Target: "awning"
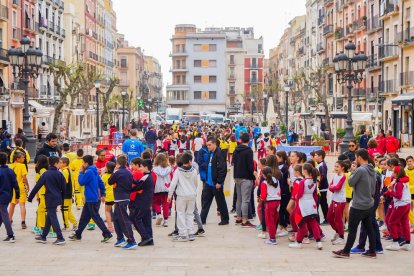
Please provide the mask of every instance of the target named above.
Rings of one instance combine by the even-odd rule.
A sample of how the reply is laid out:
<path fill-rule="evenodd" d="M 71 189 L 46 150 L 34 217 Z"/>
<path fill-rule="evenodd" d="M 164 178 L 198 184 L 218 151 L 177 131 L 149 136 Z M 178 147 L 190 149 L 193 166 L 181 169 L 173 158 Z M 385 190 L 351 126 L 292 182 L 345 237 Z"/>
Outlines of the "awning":
<path fill-rule="evenodd" d="M 33 116 L 35 117 L 39 117 L 44 118 L 49 117 L 53 114 L 55 109 L 52 107 L 47 107 L 41 104 L 34 100 L 30 100 L 29 99 L 28 104 L 36 109 L 36 111 Z"/>
<path fill-rule="evenodd" d="M 411 93 L 402 94 L 393 99 L 392 100 L 392 104 L 405 105 L 412 105 L 414 98 L 414 92 L 409 92 Z"/>
<path fill-rule="evenodd" d="M 352 120 L 355 122 L 368 122 L 372 121 L 372 118 L 373 114 L 369 112 L 353 112 L 352 115 Z M 330 114 L 332 119 L 346 119 L 347 117 L 347 112 L 344 112 L 339 111 L 335 112 L 331 112 Z"/>

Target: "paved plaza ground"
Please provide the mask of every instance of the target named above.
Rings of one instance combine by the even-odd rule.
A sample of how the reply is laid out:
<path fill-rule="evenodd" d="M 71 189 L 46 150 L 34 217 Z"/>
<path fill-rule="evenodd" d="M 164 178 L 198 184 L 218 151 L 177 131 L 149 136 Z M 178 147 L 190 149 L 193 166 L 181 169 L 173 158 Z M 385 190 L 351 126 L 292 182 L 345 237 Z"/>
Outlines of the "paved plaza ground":
<path fill-rule="evenodd" d="M 234 225 L 234 217 L 228 226 L 218 226 L 219 219 L 214 211 L 216 206 L 213 205 L 205 228 L 207 235 L 193 242 L 173 243 L 167 235 L 173 228 L 173 218 L 171 218 L 169 228 L 154 227 L 155 246 L 128 251 L 116 248 L 109 244 L 100 244 L 101 235 L 99 230 L 85 231 L 82 242 L 73 242 L 68 240 L 65 246 L 53 246 L 50 240 L 48 244 L 36 244 L 30 229 L 34 226 L 36 203 L 27 203 L 28 215 L 27 222 L 29 227 L 26 231 L 20 229 L 20 216 L 18 208 L 14 218 L 15 222 L 14 227 L 16 238 L 16 244 L 0 243 L 0 275 L 147 275 L 291 275 L 324 275 L 328 276 L 341 275 L 412 275 L 414 271 L 414 252 L 385 252 L 375 260 L 364 258 L 358 255 L 352 257 L 348 260 L 332 258 L 331 251 L 340 248 L 325 241 L 323 251 L 318 251 L 314 243 L 298 250 L 288 248 L 287 237 L 278 239 L 279 244 L 275 246 L 265 245 L 262 239 L 257 238 L 258 231 L 254 229 L 244 229 Z M 329 239 L 334 234 L 329 226 L 322 226 Z M 31 168 L 29 179 L 30 185 L 34 186 L 34 174 Z M 329 169 L 333 168 L 333 158 L 328 158 Z M 0 232 L 2 240 L 6 233 L 3 226 Z M 231 198 L 227 197 L 228 203 L 231 207 Z M 70 233 L 65 231 L 64 236 L 68 237 Z M 75 211 L 78 218 L 81 211 Z M 135 237 L 139 240 L 139 236 L 135 231 Z M 404 154 L 412 152 L 407 150 Z M 389 244 L 384 240 L 384 245 Z"/>

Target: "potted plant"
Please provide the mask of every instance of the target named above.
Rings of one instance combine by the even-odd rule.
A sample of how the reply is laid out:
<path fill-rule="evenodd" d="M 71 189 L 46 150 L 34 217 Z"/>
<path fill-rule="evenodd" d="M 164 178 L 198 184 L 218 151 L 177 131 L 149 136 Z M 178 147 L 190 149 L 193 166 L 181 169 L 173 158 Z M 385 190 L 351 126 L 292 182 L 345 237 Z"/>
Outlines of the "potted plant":
<path fill-rule="evenodd" d="M 312 141 L 312 145 L 317 146 L 321 146 L 323 150 L 328 151 L 329 151 L 329 141 L 324 139 L 324 138 L 316 134 L 313 134 L 311 139 Z"/>
<path fill-rule="evenodd" d="M 362 19 L 365 23 L 367 19 L 367 17 L 368 16 L 364 15 L 363 14 Z"/>

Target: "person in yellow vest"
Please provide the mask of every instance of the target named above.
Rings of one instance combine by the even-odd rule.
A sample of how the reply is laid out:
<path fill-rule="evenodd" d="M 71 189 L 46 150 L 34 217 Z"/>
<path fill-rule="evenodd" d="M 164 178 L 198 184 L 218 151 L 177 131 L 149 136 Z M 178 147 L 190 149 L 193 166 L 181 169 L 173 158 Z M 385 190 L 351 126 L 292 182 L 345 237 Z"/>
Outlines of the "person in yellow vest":
<path fill-rule="evenodd" d="M 409 219 L 412 229 L 411 228 L 411 233 L 414 233 L 414 158 L 413 156 L 409 156 L 406 158 L 406 162 L 407 166 L 405 170 L 406 172 L 406 174 L 409 178 L 409 188 L 411 195 L 411 207 L 409 215 Z"/>
<path fill-rule="evenodd" d="M 232 158 L 235 150 L 237 146 L 237 142 L 234 134 L 232 135 L 231 135 L 229 143 L 228 160 L 228 162 L 230 163 L 230 167 L 232 163 Z"/>
<path fill-rule="evenodd" d="M 25 221 L 26 217 L 26 206 L 25 206 L 27 199 L 29 188 L 27 177 L 28 172 L 25 163 L 24 165 L 25 155 L 17 151 L 14 155 L 13 163 L 8 167 L 13 170 L 16 175 L 16 179 L 20 190 L 20 197 L 18 203 L 15 198 L 15 193 L 13 193 L 13 197 L 9 207 L 9 217 L 11 222 L 13 221 L 13 217 L 16 204 L 19 204 L 21 216 L 21 226 L 23 230 L 27 228 Z"/>
<path fill-rule="evenodd" d="M 73 180 L 69 169 L 69 165 L 70 161 L 68 157 L 62 157 L 60 160 L 59 164 L 59 168 L 62 173 L 64 177 L 66 182 L 64 199 L 63 204 L 61 207 L 61 209 L 63 217 L 64 226 L 63 230 L 68 230 L 69 228 L 69 221 L 73 226 L 72 231 L 76 231 L 77 229 L 77 221 L 73 213 L 72 208 L 73 186 L 72 181 L 73 183 Z"/>
<path fill-rule="evenodd" d="M 109 179 L 113 173 L 115 169 L 115 163 L 111 162 L 107 162 L 106 165 L 105 169 L 105 173 L 101 176 L 102 180 L 104 183 L 106 191 L 105 192 L 105 216 L 108 229 L 112 234 L 114 231 L 114 226 L 112 220 L 113 211 L 114 199 L 115 201 L 114 196 L 113 185 L 109 185 L 108 182 Z"/>
<path fill-rule="evenodd" d="M 14 158 L 14 154 L 18 152 L 22 153 L 25 156 L 24 163 L 26 167 L 27 170 L 28 168 L 27 164 L 30 162 L 30 156 L 28 152 L 28 151 L 23 148 L 23 141 L 20 139 L 16 139 L 15 142 L 15 149 L 11 152 L 10 159 L 10 163 L 13 163 Z"/>
<path fill-rule="evenodd" d="M 220 139 L 219 137 L 220 147 L 221 153 L 225 160 L 227 160 L 228 151 L 229 149 L 229 144 L 228 139 L 224 134 Z"/>
<path fill-rule="evenodd" d="M 32 232 L 35 234 L 40 235 L 45 225 L 46 215 L 46 210 L 45 197 L 46 189 L 44 185 L 39 191 L 37 194 L 38 205 L 37 209 L 36 218 L 36 225 L 33 229 Z M 48 160 L 46 156 L 44 155 L 39 155 L 37 158 L 35 169 L 36 173 L 35 180 L 36 184 L 40 178 L 42 174 L 48 170 Z"/>
<path fill-rule="evenodd" d="M 67 157 L 69 160 L 69 164 L 73 162 L 77 157 L 77 154 L 71 151 L 70 150 L 70 145 L 68 143 L 64 143 L 62 146 L 63 151 L 62 153 L 62 157 Z"/>
<path fill-rule="evenodd" d="M 71 173 L 73 186 L 74 190 L 76 205 L 77 209 L 79 210 L 83 207 L 84 203 L 84 187 L 79 185 L 78 178 L 83 162 L 83 157 L 84 153 L 83 149 L 78 149 L 76 154 L 77 158 L 71 162 L 69 166 Z"/>

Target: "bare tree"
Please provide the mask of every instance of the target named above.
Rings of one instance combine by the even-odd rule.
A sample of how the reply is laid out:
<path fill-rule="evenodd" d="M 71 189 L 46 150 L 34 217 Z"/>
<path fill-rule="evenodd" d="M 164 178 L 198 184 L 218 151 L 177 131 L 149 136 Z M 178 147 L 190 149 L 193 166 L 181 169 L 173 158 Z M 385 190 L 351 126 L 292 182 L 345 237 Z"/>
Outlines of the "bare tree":
<path fill-rule="evenodd" d="M 109 85 L 107 90 L 100 93 L 102 99 L 103 109 L 100 120 L 101 128 L 102 129 L 104 121 L 109 123 L 109 109 L 108 109 L 110 98 L 115 88 L 119 83 L 119 79 L 117 78 L 111 78 L 109 81 Z"/>

